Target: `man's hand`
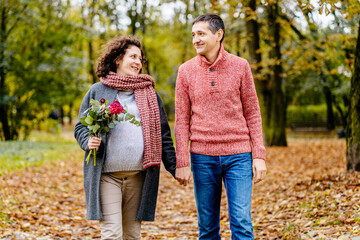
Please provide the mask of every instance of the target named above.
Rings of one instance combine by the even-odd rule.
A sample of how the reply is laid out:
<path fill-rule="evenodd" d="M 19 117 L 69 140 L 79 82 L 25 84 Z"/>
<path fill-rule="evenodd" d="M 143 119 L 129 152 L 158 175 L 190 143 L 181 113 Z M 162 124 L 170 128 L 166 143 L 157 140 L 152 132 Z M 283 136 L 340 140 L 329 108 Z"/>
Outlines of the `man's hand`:
<path fill-rule="evenodd" d="M 94 149 L 98 150 L 99 147 L 101 143 L 101 137 L 94 137 L 94 136 L 90 138 L 88 142 L 88 146 L 90 150 Z"/>
<path fill-rule="evenodd" d="M 253 159 L 253 169 L 254 183 L 257 183 L 264 179 L 266 175 L 267 170 L 265 160 L 261 159 Z"/>
<path fill-rule="evenodd" d="M 184 167 L 176 168 L 175 177 L 181 185 L 188 186 L 186 185 L 190 182 L 191 172 L 190 166 L 186 166 L 188 167 Z"/>

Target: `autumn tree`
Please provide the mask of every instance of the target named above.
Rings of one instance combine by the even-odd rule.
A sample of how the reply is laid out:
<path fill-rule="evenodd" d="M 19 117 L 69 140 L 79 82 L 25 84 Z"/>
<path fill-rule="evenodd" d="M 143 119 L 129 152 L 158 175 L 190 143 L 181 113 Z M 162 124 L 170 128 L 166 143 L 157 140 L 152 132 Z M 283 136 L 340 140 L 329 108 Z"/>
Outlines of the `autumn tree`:
<path fill-rule="evenodd" d="M 349 112 L 347 121 L 348 125 L 346 134 L 347 154 L 347 169 L 350 170 L 360 171 L 360 21 L 359 23 L 359 27 L 357 41 L 354 64 L 353 69 L 353 74 L 351 80 L 350 97 Z"/>
<path fill-rule="evenodd" d="M 283 104 L 277 105 L 279 101 L 283 102 L 284 98 L 282 90 L 282 64 L 280 46 L 280 32 L 278 7 L 278 2 L 272 2 L 260 3 L 261 10 L 265 13 L 259 17 L 257 11 L 258 6 L 256 0 L 251 0 L 237 1 L 227 0 L 227 6 L 223 6 L 224 9 L 228 9 L 228 17 L 223 19 L 227 25 L 227 34 L 225 46 L 233 53 L 248 60 L 252 67 L 255 84 L 257 91 L 262 113 L 264 132 L 266 144 L 271 145 L 286 145 L 285 124 L 285 107 Z M 265 55 L 265 62 L 263 59 L 262 54 L 267 52 L 271 53 Z M 262 40 L 264 46 L 259 46 Z M 260 27 L 266 30 L 260 31 Z M 265 74 L 264 68 L 268 69 Z M 262 36 L 260 36 L 260 32 L 263 32 Z"/>
<path fill-rule="evenodd" d="M 9 117 L 10 105 L 13 98 L 9 93 L 9 89 L 7 82 L 7 76 L 10 69 L 10 65 L 9 62 L 11 57 L 11 53 L 8 50 L 11 40 L 11 36 L 25 17 L 25 12 L 27 9 L 29 3 L 20 5 L 20 2 L 16 0 L 12 1 L 2 1 L 0 7 L 0 113 L 1 111 L 0 117 L 2 128 L 3 133 L 5 140 L 10 140 L 15 138 L 17 134 L 16 129 L 12 128 Z"/>
<path fill-rule="evenodd" d="M 24 2 L 14 1 L 3 1 L 1 5 L 2 23 L 1 65 L 1 120 L 2 140 L 14 140 L 27 136 L 32 129 L 37 127 L 41 121 L 46 120 L 52 107 L 58 107 L 60 103 L 69 103 L 80 94 L 81 90 L 76 83 L 78 83 L 82 57 L 78 55 L 78 51 L 72 48 L 79 32 L 74 26 L 73 22 L 68 19 L 66 5 L 60 4 L 45 4 L 45 2 L 28 0 Z"/>
<path fill-rule="evenodd" d="M 280 24 L 278 20 L 280 8 L 277 1 L 273 2 L 269 2 L 267 7 L 268 13 L 269 35 L 270 41 L 269 41 L 271 50 L 269 54 L 270 66 L 272 71 L 270 75 L 270 87 L 269 85 L 270 98 L 267 98 L 266 101 L 270 101 L 270 107 L 267 112 L 269 118 L 265 120 L 266 126 L 267 126 L 265 130 L 268 145 L 286 146 L 287 145 L 285 129 L 285 115 L 286 111 L 284 103 L 284 97 L 282 87 L 282 57 L 280 47 L 280 35 L 281 31 Z"/>

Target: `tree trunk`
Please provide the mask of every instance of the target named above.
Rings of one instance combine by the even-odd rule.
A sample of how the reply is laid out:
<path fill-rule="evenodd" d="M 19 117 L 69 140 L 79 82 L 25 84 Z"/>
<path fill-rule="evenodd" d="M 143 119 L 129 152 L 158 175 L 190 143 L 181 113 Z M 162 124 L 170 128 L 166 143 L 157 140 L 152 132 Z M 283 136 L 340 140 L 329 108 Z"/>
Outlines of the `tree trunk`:
<path fill-rule="evenodd" d="M 359 26 L 357 42 L 354 65 L 353 75 L 351 79 L 350 96 L 350 100 L 348 114 L 347 129 L 346 134 L 347 156 L 347 169 L 353 171 L 360 171 L 360 21 Z"/>
<path fill-rule="evenodd" d="M 188 29 L 187 31 L 188 25 L 188 18 L 190 11 L 189 7 L 190 8 L 189 4 L 190 4 L 189 0 L 186 0 L 185 2 L 186 6 L 185 11 L 185 25 L 183 25 L 184 31 L 181 32 L 181 37 L 183 40 L 183 47 L 181 59 L 181 62 L 186 62 L 188 60 L 187 57 L 187 49 L 188 43 L 187 39 Z"/>
<path fill-rule="evenodd" d="M 2 129 L 4 136 L 5 140 L 12 140 L 11 138 L 11 134 L 8 117 L 7 97 L 7 93 L 5 87 L 6 72 L 5 65 L 5 45 L 7 38 L 7 12 L 5 7 L 1 7 L 1 14 L 0 45 L 0 110 L 1 114 L 0 115 L 0 120 L 2 125 Z"/>
<path fill-rule="evenodd" d="M 61 125 L 64 125 L 64 119 L 65 115 L 63 106 L 60 106 L 60 112 L 59 121 Z"/>
<path fill-rule="evenodd" d="M 247 8 L 248 7 L 250 10 L 245 11 L 246 17 L 247 41 L 247 43 L 249 50 L 249 60 L 250 64 L 259 64 L 261 61 L 260 44 L 259 29 L 259 25 L 256 19 L 253 15 L 256 14 L 256 0 L 249 0 Z M 260 66 L 257 66 L 256 71 L 259 70 Z"/>
<path fill-rule="evenodd" d="M 146 26 L 147 26 L 146 21 L 147 3 L 147 0 L 143 0 L 142 3 L 142 8 L 141 15 L 139 15 L 140 28 L 142 32 L 142 33 L 144 37 L 147 29 Z"/>
<path fill-rule="evenodd" d="M 278 16 L 278 6 L 277 2 L 268 5 L 268 11 L 269 31 L 271 47 L 270 54 L 270 60 L 272 63 L 271 70 L 272 68 L 272 73 L 270 79 L 270 87 L 269 85 L 271 103 L 270 101 L 270 109 L 267 110 L 269 115 L 270 115 L 269 124 L 265 130 L 265 136 L 267 144 L 271 146 L 287 146 L 286 136 L 285 129 L 285 114 L 284 95 L 282 89 L 282 79 L 281 75 L 282 71 L 281 59 L 280 42 L 280 25 L 277 20 Z"/>
<path fill-rule="evenodd" d="M 7 108 L 5 104 L 1 104 L 0 107 L 0 112 L 3 114 L 0 114 L 1 121 L 3 134 L 4 134 L 5 141 L 10 140 L 12 140 L 10 128 L 8 119 Z"/>
<path fill-rule="evenodd" d="M 92 83 L 95 84 L 97 80 L 97 79 L 94 67 L 94 52 L 92 43 L 92 39 L 90 38 L 88 41 L 89 60 L 88 70 L 92 80 Z"/>
<path fill-rule="evenodd" d="M 147 29 L 146 18 L 147 6 L 147 2 L 148 1 L 144 0 L 142 2 L 142 8 L 141 13 L 142 14 L 138 15 L 138 20 L 140 23 L 140 29 L 142 33 L 142 36 L 145 36 L 146 34 Z M 142 73 L 145 73 L 149 75 L 151 75 L 150 70 L 150 63 L 148 59 L 146 63 L 143 67 L 144 72 Z M 148 56 L 147 52 L 147 48 L 145 45 L 144 41 L 143 40 L 142 45 L 145 56 Z"/>
<path fill-rule="evenodd" d="M 327 128 L 328 130 L 332 130 L 335 129 L 335 122 L 333 108 L 333 101 L 332 103 L 333 97 L 330 89 L 328 86 L 324 86 L 323 89 L 323 90 L 325 97 L 327 108 Z"/>
<path fill-rule="evenodd" d="M 344 129 L 346 129 L 347 123 L 347 119 L 345 114 L 343 110 L 338 103 L 334 102 L 333 103 L 338 111 L 341 117 L 343 128 Z"/>
<path fill-rule="evenodd" d="M 248 10 L 245 12 L 246 16 L 247 42 L 248 49 L 249 53 L 249 62 L 252 66 L 253 73 L 260 73 L 262 69 L 261 65 L 262 58 L 260 50 L 260 38 L 259 33 L 260 31 L 258 22 L 255 14 L 256 14 L 256 0 L 249 0 L 247 3 Z M 270 107 L 266 107 L 266 103 L 271 101 L 266 101 L 269 96 L 267 87 L 269 81 L 264 78 L 260 79 L 255 77 L 254 79 L 257 92 L 261 109 L 262 116 L 264 129 L 265 130 L 268 125 L 266 123 L 268 114 L 266 112 Z"/>
<path fill-rule="evenodd" d="M 136 24 L 138 20 L 138 14 L 137 10 L 138 2 L 139 1 L 135 0 L 134 5 L 130 7 L 130 9 L 128 11 L 128 15 L 131 21 L 131 25 L 130 23 L 131 29 L 131 33 L 134 37 L 136 34 L 137 28 Z"/>
<path fill-rule="evenodd" d="M 92 40 L 92 36 L 90 35 L 87 40 L 88 50 L 88 63 L 87 70 L 91 77 L 91 81 L 93 84 L 96 83 L 97 79 L 95 72 L 94 65 L 94 52 Z M 96 5 L 96 1 L 92 0 L 89 0 L 88 7 L 88 13 L 86 13 L 85 6 L 83 6 L 81 12 L 84 25 L 88 26 L 91 29 L 93 29 L 93 19 L 95 15 L 96 10 L 95 9 Z M 85 5 L 86 5 L 87 1 L 86 1 Z"/>
<path fill-rule="evenodd" d="M 69 119 L 69 125 L 73 124 L 72 123 L 72 109 L 73 105 L 71 102 L 69 105 L 68 117 Z"/>

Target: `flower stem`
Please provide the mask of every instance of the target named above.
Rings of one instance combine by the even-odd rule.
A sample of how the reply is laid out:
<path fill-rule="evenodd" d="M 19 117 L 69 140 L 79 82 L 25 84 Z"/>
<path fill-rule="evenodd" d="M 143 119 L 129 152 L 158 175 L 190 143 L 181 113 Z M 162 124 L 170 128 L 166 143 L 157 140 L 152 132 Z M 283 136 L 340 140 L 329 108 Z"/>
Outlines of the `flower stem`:
<path fill-rule="evenodd" d="M 90 151 L 85 161 L 86 161 L 87 165 L 89 162 L 89 161 L 92 151 L 90 149 Z"/>
<path fill-rule="evenodd" d="M 96 166 L 96 149 L 93 149 L 94 159 L 94 166 Z"/>

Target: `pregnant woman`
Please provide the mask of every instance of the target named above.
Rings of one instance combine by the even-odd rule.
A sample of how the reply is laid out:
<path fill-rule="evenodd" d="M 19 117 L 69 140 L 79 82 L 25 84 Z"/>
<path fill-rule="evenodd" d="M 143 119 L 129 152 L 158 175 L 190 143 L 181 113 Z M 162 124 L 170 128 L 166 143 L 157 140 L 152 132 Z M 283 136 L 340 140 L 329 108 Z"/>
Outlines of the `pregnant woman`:
<path fill-rule="evenodd" d="M 105 136 L 98 138 L 89 136 L 87 127 L 78 122 L 75 127 L 74 135 L 81 148 L 85 151 L 85 159 L 92 149 L 96 149 L 96 165 L 84 163 L 84 184 L 86 199 L 87 219 L 100 221 L 101 239 L 141 239 L 141 221 L 153 221 L 154 219 L 159 182 L 160 164 L 162 160 L 165 168 L 175 177 L 176 158 L 167 117 L 160 97 L 154 88 L 154 80 L 150 75 L 140 74 L 144 61 L 144 55 L 140 41 L 133 37 L 116 37 L 108 42 L 103 53 L 98 59 L 96 75 L 100 78 L 100 82 L 94 84 L 86 94 L 82 102 L 79 113 L 79 119 L 87 114 L 91 99 L 99 100 L 104 97 L 109 102 L 117 100 L 124 106 L 126 105 L 129 113 L 134 114 L 136 119 L 142 123 L 140 127 L 127 122 L 120 122 Z"/>

